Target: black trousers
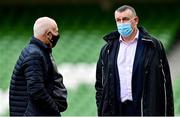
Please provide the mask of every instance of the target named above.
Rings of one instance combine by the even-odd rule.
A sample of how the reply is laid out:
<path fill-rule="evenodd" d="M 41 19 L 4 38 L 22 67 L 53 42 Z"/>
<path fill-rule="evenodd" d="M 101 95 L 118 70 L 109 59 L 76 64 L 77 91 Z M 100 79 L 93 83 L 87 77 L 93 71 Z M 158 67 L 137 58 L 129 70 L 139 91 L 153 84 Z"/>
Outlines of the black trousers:
<path fill-rule="evenodd" d="M 128 101 L 122 102 L 122 116 L 140 116 L 141 114 L 140 109 L 139 111 L 139 107 L 138 109 L 137 107 L 132 101 L 126 100 Z"/>

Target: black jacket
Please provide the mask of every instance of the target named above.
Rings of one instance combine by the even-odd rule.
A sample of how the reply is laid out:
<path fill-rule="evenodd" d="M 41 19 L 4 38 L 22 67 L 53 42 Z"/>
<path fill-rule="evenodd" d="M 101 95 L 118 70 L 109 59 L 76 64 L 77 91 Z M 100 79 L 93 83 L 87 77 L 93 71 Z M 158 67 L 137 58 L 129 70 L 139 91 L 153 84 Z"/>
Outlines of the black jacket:
<path fill-rule="evenodd" d="M 62 75 L 58 73 L 52 62 L 51 56 L 51 49 L 50 49 L 44 44 L 39 40 L 35 38 L 32 38 L 32 39 L 28 45 L 23 50 L 20 55 L 14 68 L 11 80 L 10 87 L 9 96 L 10 112 L 10 116 L 40 116 L 38 115 L 44 116 L 42 115 L 51 116 L 60 116 L 60 112 L 66 110 L 67 106 L 66 98 L 67 96 L 67 92 L 65 87 L 64 87 Z"/>
<path fill-rule="evenodd" d="M 139 37 L 135 57 L 133 68 L 132 81 L 132 92 L 133 100 L 138 109 L 140 107 L 140 113 L 145 116 L 152 115 L 174 115 L 174 109 L 173 96 L 171 80 L 170 71 L 168 63 L 163 46 L 160 41 L 156 40 L 155 38 L 151 36 L 141 27 L 139 27 Z M 96 88 L 96 100 L 98 111 L 98 115 L 121 115 L 121 102 L 119 90 L 120 85 L 119 80 L 117 73 L 117 63 L 116 65 L 117 58 L 119 39 L 120 34 L 116 31 L 109 34 L 103 38 L 108 42 L 101 50 L 99 59 L 97 64 L 95 90 Z"/>

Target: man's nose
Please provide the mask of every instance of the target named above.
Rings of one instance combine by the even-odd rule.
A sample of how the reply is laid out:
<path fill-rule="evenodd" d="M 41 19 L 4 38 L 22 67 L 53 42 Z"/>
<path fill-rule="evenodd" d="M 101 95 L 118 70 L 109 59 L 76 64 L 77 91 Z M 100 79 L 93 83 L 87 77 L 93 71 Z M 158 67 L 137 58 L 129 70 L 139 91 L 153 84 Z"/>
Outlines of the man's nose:
<path fill-rule="evenodd" d="M 122 21 L 121 19 L 119 23 L 124 23 L 123 19 Z"/>

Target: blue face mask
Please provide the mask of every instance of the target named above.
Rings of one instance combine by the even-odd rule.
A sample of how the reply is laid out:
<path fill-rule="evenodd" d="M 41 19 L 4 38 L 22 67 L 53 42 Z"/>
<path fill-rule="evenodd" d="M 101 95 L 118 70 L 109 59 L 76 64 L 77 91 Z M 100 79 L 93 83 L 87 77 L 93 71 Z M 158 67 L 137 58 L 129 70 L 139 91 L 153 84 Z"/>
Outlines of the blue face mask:
<path fill-rule="evenodd" d="M 131 23 L 129 22 L 127 23 L 125 23 L 117 24 L 118 32 L 119 32 L 121 36 L 126 37 L 130 36 L 132 34 L 133 30 L 131 26 Z"/>

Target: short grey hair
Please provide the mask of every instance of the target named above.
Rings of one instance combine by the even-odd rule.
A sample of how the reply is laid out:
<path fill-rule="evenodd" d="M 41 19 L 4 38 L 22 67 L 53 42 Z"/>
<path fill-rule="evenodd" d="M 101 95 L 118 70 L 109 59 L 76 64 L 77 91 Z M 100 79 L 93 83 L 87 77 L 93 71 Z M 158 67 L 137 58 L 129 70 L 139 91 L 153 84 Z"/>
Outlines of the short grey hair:
<path fill-rule="evenodd" d="M 37 19 L 34 24 L 33 29 L 34 37 L 35 37 L 45 34 L 46 30 L 51 28 L 50 24 L 54 23 L 55 25 L 56 23 L 52 18 L 46 17 L 41 17 Z"/>
<path fill-rule="evenodd" d="M 124 5 L 122 6 L 115 10 L 115 11 L 119 12 L 123 12 L 128 9 L 132 11 L 133 15 L 136 16 L 136 12 L 134 8 L 128 5 Z"/>

